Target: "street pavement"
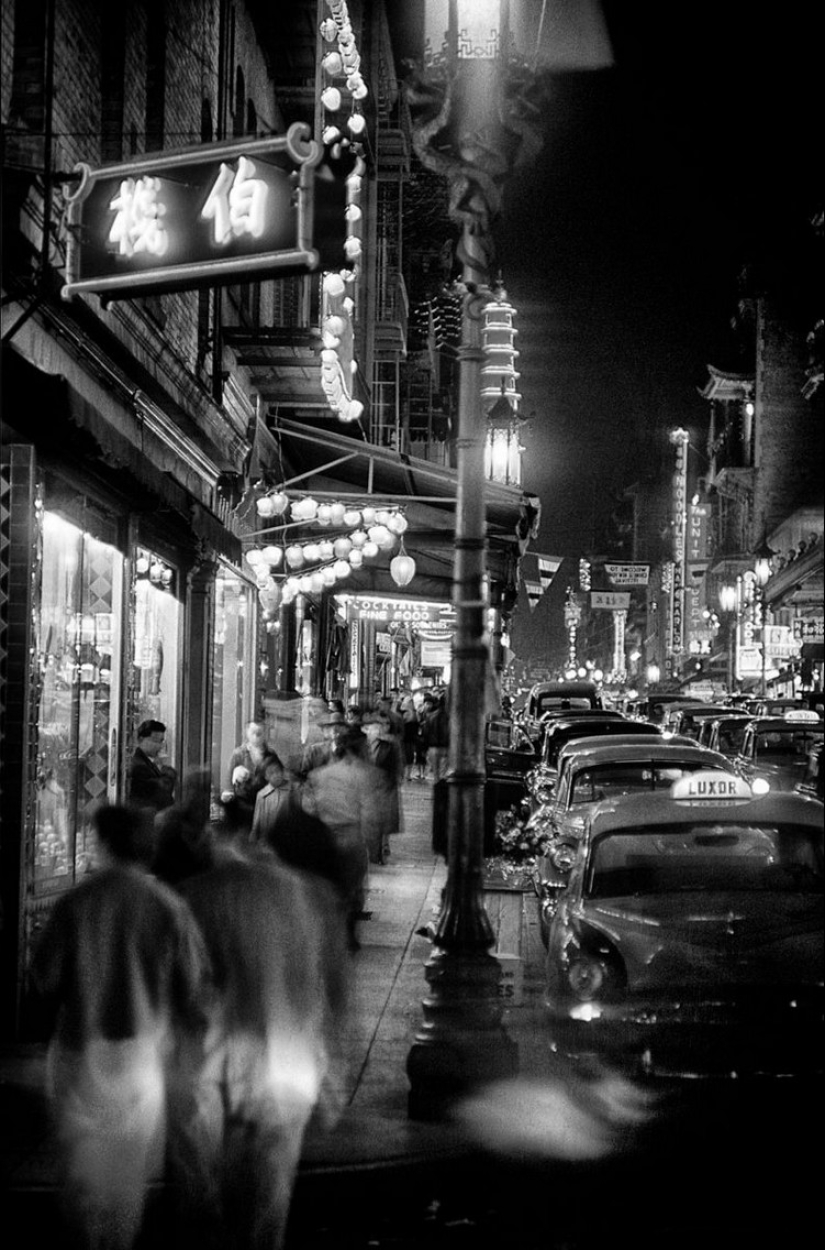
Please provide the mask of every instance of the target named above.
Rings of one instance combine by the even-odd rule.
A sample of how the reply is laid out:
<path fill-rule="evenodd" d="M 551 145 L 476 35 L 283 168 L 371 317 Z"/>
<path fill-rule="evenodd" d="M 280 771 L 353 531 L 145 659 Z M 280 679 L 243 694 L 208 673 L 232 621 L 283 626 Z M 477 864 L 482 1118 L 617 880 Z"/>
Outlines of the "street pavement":
<path fill-rule="evenodd" d="M 403 790 L 403 831 L 393 837 L 389 863 L 371 867 L 368 898 L 354 958 L 355 1009 L 340 1042 L 342 1061 L 334 1091 L 338 1112 L 332 1124 L 320 1117 L 309 1126 L 294 1196 L 287 1250 L 460 1250 L 497 1242 L 517 1250 L 599 1250 L 606 1244 L 635 1249 L 773 1245 L 786 1224 L 789 1188 L 812 1187 L 813 1168 L 822 1155 L 802 1147 L 813 1092 L 769 1098 L 714 1089 L 694 1095 L 648 1094 L 600 1072 L 584 1077 L 565 1068 L 554 1052 L 542 1010 L 543 958 L 535 896 L 498 887 L 484 892 L 502 966 L 503 1024 L 518 1053 L 518 1077 L 469 1102 L 451 1122 L 429 1123 L 409 1118 L 406 1060 L 424 1018 L 425 972 L 447 868 L 431 849 L 432 786 L 412 781 Z M 44 1047 L 8 1044 L 0 1052 L 0 1184 L 3 1190 L 3 1239 L 5 1247 L 61 1246 L 56 1204 L 56 1156 L 43 1097 Z M 161 1184 L 151 1192 L 140 1250 L 186 1250 L 185 1240 L 170 1217 L 170 1193 Z"/>

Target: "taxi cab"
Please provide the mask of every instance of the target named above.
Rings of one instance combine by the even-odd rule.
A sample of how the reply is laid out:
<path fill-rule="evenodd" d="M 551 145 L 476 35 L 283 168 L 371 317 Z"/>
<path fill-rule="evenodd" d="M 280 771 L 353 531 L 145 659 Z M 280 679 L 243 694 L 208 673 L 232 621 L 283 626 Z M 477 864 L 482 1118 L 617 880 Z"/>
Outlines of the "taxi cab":
<path fill-rule="evenodd" d="M 682 776 L 667 792 L 602 801 L 593 809 L 550 926 L 547 956 L 546 1000 L 552 1041 L 559 1052 L 575 1058 L 598 1056 L 621 1070 L 666 1079 L 806 1076 L 823 1073 L 823 847 L 821 803 L 798 795 L 772 794 L 756 798 L 744 778 L 715 769 Z"/>
<path fill-rule="evenodd" d="M 741 747 L 735 761 L 737 770 L 750 784 L 756 794 L 771 791 L 793 791 L 805 773 L 809 752 L 825 737 L 825 723 L 816 712 L 806 709 L 792 709 L 780 717 L 756 717 L 746 728 Z"/>
<path fill-rule="evenodd" d="M 562 885 L 573 858 L 573 847 L 584 834 L 589 817 L 597 803 L 607 798 L 658 793 L 669 789 L 679 778 L 702 770 L 733 774 L 733 763 L 720 754 L 700 747 L 688 739 L 665 740 L 659 733 L 645 735 L 585 738 L 571 742 L 560 752 L 558 763 L 558 784 L 550 800 L 529 822 L 550 836 L 546 853 L 536 864 L 536 888 L 539 895 L 541 935 L 546 944 L 550 917 L 555 906 L 554 891 Z"/>
<path fill-rule="evenodd" d="M 739 753 L 744 739 L 745 728 L 752 718 L 743 711 L 730 710 L 729 712 L 705 720 L 700 727 L 697 742 L 728 757 L 733 758 Z"/>

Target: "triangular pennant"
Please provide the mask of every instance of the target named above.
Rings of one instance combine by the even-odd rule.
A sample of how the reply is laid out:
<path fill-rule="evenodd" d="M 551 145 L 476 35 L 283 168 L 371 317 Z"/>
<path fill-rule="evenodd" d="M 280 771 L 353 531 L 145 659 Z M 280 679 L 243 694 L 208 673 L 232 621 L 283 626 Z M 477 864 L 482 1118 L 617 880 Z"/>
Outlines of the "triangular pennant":
<path fill-rule="evenodd" d="M 538 557 L 539 574 L 542 588 L 543 591 L 547 591 L 562 562 L 562 558 L 550 557 Z"/>
<path fill-rule="evenodd" d="M 543 589 L 541 584 L 537 582 L 529 581 L 525 579 L 525 586 L 528 599 L 528 603 L 531 611 L 533 610 L 543 594 Z"/>

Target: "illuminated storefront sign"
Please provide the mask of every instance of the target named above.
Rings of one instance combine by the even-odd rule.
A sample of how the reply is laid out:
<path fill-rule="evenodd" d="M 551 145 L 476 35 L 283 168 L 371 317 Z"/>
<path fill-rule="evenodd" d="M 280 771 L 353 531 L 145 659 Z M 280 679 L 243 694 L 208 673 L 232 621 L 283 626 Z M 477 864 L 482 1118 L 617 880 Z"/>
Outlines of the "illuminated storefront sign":
<path fill-rule="evenodd" d="M 358 596 L 354 602 L 355 611 L 359 620 L 386 623 L 396 622 L 404 625 L 425 626 L 429 630 L 440 627 L 450 631 L 454 628 L 455 616 L 454 609 L 437 604 L 417 601 L 374 598 Z"/>
<path fill-rule="evenodd" d="M 67 281 L 62 291 L 65 299 L 81 293 L 96 293 L 105 298 L 125 298 L 154 291 L 167 291 L 293 272 L 317 270 L 322 261 L 313 239 L 315 200 L 323 191 L 315 173 L 323 152 L 305 124 L 297 123 L 281 136 L 209 145 L 173 152 L 155 152 L 130 162 L 97 168 L 80 163 L 81 184 L 68 203 Z"/>

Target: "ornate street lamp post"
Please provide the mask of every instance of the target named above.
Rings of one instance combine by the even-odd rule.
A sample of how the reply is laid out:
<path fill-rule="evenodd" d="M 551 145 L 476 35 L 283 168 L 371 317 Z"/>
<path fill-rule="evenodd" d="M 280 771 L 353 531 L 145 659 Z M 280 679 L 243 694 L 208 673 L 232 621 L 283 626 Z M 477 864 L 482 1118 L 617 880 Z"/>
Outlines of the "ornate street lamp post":
<path fill-rule="evenodd" d="M 772 574 L 772 566 L 771 561 L 775 553 L 768 545 L 764 538 L 754 554 L 754 569 L 757 594 L 757 600 L 760 610 L 761 650 L 761 668 L 760 695 L 763 699 L 767 694 L 767 647 L 768 641 L 767 608 L 765 589 L 766 585 Z"/>
<path fill-rule="evenodd" d="M 485 424 L 481 403 L 482 319 L 485 306 L 492 297 L 493 223 L 499 214 L 504 183 L 515 167 L 538 153 L 542 142 L 536 126 L 541 117 L 542 81 L 532 65 L 515 53 L 513 35 L 520 23 L 539 17 L 543 6 L 510 4 L 507 0 L 428 0 L 424 7 L 430 28 L 425 65 L 406 81 L 415 150 L 424 167 L 443 176 L 449 185 L 449 213 L 461 230 L 458 253 L 462 266 L 463 306 L 459 374 L 456 531 L 453 594 L 456 617 L 451 681 L 448 770 L 448 876 L 443 904 L 426 973 L 429 991 L 423 1003 L 424 1019 L 408 1057 L 409 1115 L 419 1119 L 440 1119 L 454 1099 L 472 1086 L 514 1073 L 517 1062 L 516 1048 L 504 1030 L 499 965 L 489 952 L 495 938 L 483 904 L 484 754 L 485 693 L 490 665 L 486 635 L 484 454 Z M 536 52 L 539 31 L 531 35 Z"/>
<path fill-rule="evenodd" d="M 727 694 L 733 694 L 736 669 L 736 644 L 738 625 L 739 592 L 737 586 L 726 583 L 719 588 L 719 601 L 726 628 Z"/>

